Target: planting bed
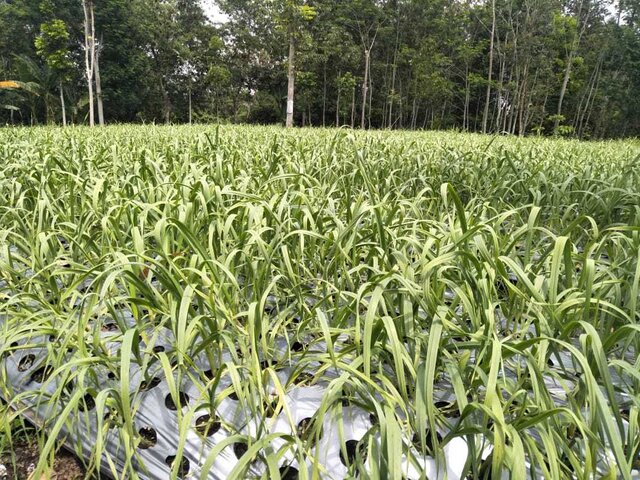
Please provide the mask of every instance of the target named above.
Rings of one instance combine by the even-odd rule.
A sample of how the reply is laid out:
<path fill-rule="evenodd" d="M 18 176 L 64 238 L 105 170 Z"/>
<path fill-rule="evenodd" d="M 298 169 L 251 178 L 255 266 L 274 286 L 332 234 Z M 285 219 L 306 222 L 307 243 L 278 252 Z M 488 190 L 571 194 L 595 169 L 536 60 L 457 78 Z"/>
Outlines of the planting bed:
<path fill-rule="evenodd" d="M 35 476 L 47 471 L 50 453 L 61 441 L 78 454 L 89 476 L 151 479 L 170 478 L 609 478 L 639 476 L 640 342 L 640 144 L 631 142 L 594 143 L 485 137 L 459 134 L 359 133 L 332 130 L 284 131 L 274 128 L 224 127 L 111 127 L 104 129 L 9 129 L 0 131 L 0 283 L 0 387 L 7 419 L 24 418 L 44 431 Z M 8 422 L 3 443 L 9 448 L 20 424 Z"/>

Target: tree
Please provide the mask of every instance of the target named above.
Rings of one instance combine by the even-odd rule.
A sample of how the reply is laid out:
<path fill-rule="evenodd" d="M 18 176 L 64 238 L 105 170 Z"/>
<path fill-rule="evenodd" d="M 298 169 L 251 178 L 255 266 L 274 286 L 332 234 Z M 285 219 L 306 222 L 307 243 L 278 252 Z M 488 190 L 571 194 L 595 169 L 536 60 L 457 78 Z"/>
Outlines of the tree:
<path fill-rule="evenodd" d="M 562 108 L 574 63 L 575 58 L 592 16 L 597 13 L 598 7 L 597 1 L 593 2 L 590 0 L 578 0 L 574 2 L 570 2 L 570 8 L 574 12 L 572 16 L 563 18 L 567 38 L 566 47 L 567 51 L 563 78 L 559 93 L 556 115 L 554 121 L 554 132 L 558 130 L 559 125 L 563 118 L 564 118 Z"/>
<path fill-rule="evenodd" d="M 379 3 L 374 0 L 355 0 L 344 6 L 340 16 L 345 25 L 350 29 L 362 48 L 364 62 L 361 105 L 361 119 L 360 126 L 363 130 L 366 126 L 367 104 L 371 88 L 371 54 L 377 38 L 379 30 L 384 22 L 384 14 Z"/>
<path fill-rule="evenodd" d="M 35 45 L 37 53 L 44 61 L 58 81 L 60 98 L 62 123 L 66 127 L 66 113 L 63 84 L 69 79 L 73 65 L 68 47 L 69 35 L 66 24 L 61 19 L 54 19 L 41 25 L 40 30 L 40 34 L 35 40 Z"/>
<path fill-rule="evenodd" d="M 496 22 L 496 0 L 491 0 L 491 29 L 489 53 L 489 64 L 488 69 L 485 102 L 482 124 L 482 133 L 487 133 L 487 127 L 490 99 L 493 68 L 494 52 L 494 46 Z"/>
<path fill-rule="evenodd" d="M 93 81 L 95 70 L 96 49 L 95 34 L 95 24 L 93 0 L 82 0 L 84 16 L 84 31 L 85 73 L 88 87 L 89 99 L 89 122 L 90 126 L 94 126 L 95 121 L 94 110 L 94 98 Z"/>
<path fill-rule="evenodd" d="M 296 71 L 295 65 L 296 47 L 299 38 L 302 33 L 302 27 L 304 23 L 313 20 L 317 14 L 316 10 L 312 7 L 306 4 L 306 0 L 284 0 L 280 6 L 279 19 L 280 27 L 287 32 L 288 42 L 287 101 L 286 116 L 286 127 L 290 129 L 293 125 L 294 107 L 295 81 Z"/>
<path fill-rule="evenodd" d="M 279 0 L 219 0 L 226 21 L 213 23 L 205 17 L 199 0 L 0 0 L 0 79 L 13 79 L 27 87 L 3 91 L 0 122 L 42 123 L 59 119 L 58 105 L 69 121 L 89 109 L 89 121 L 163 121 L 168 122 L 209 121 L 296 123 L 298 115 L 305 125 L 345 124 L 367 128 L 448 128 L 522 135 L 561 133 L 578 137 L 599 138 L 640 134 L 640 67 L 640 0 L 620 0 L 613 12 L 605 9 L 611 0 Z M 63 68 L 56 59 L 67 59 L 69 63 Z"/>
<path fill-rule="evenodd" d="M 45 121 L 48 123 L 52 122 L 53 110 L 53 105 L 55 98 L 54 92 L 57 86 L 57 78 L 55 74 L 46 64 L 44 65 L 25 55 L 15 57 L 14 62 L 14 67 L 19 83 L 21 91 L 27 94 L 26 99 L 31 113 L 30 118 L 30 124 L 34 125 L 38 123 L 38 112 L 39 100 L 41 100 L 44 107 L 45 117 Z"/>
<path fill-rule="evenodd" d="M 351 106 L 350 108 L 351 116 L 350 124 L 352 128 L 354 127 L 355 115 L 355 91 L 357 83 L 357 79 L 349 72 L 338 76 L 337 81 L 336 119 L 336 127 L 340 126 L 342 123 L 340 119 L 345 112 L 340 101 L 342 96 L 345 94 L 349 95 Z"/>

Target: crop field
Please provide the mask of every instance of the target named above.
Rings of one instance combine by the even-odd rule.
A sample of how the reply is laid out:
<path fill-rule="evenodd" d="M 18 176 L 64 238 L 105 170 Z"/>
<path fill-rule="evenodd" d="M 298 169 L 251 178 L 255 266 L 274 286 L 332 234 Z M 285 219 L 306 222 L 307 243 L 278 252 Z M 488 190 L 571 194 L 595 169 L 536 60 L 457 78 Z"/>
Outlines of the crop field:
<path fill-rule="evenodd" d="M 89 478 L 154 479 L 288 479 L 637 478 L 640 461 L 640 148 L 638 141 L 598 143 L 446 133 L 357 132 L 346 130 L 284 130 L 273 127 L 204 127 L 115 126 L 102 129 L 75 128 L 0 129 L 0 397 L 0 449 L 6 453 L 28 430 L 41 455 L 31 478 L 46 478 L 60 446 L 76 452 Z"/>

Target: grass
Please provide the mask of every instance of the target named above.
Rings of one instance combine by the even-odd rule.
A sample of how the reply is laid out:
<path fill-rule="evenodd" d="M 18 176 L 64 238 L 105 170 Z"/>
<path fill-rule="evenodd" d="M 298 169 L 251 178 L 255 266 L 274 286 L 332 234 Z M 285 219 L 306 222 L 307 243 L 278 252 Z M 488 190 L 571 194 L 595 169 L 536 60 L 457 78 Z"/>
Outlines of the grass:
<path fill-rule="evenodd" d="M 233 478 L 308 478 L 483 478 L 629 478 L 640 463 L 640 362 L 640 145 L 637 141 L 597 143 L 439 133 L 364 132 L 237 127 L 120 127 L 101 129 L 0 129 L 0 353 L 3 359 L 1 393 L 7 403 L 0 441 L 9 450 L 26 417 L 41 427 L 38 472 L 47 472 L 59 440 L 76 450 L 92 477 L 157 478 L 170 468 L 172 477 Z"/>

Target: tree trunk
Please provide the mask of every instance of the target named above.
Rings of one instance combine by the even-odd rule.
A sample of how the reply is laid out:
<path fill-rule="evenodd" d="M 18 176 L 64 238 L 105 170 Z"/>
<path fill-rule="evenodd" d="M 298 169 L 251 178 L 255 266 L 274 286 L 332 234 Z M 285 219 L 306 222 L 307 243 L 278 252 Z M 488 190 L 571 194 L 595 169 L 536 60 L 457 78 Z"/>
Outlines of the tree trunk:
<path fill-rule="evenodd" d="M 364 53 L 365 57 L 365 64 L 364 77 L 362 87 L 362 98 L 361 121 L 361 128 L 365 130 L 366 122 L 366 115 L 367 97 L 369 86 L 368 87 L 369 75 L 370 49 L 365 49 Z"/>
<path fill-rule="evenodd" d="M 393 59 L 392 76 L 390 97 L 389 102 L 388 122 L 388 126 L 391 130 L 393 122 L 392 116 L 393 112 L 393 105 L 395 93 L 395 88 L 397 68 L 397 59 L 399 43 L 399 17 L 396 26 L 396 39 L 395 43 Z"/>
<path fill-rule="evenodd" d="M 445 119 L 446 112 L 447 106 L 448 101 L 445 98 L 442 109 L 440 118 L 440 122 L 439 129 L 444 129 Z"/>
<path fill-rule="evenodd" d="M 583 128 L 585 116 L 590 107 L 591 101 L 594 96 L 594 92 L 596 91 L 599 80 L 599 75 L 601 64 L 603 60 L 603 55 L 600 55 L 594 70 L 590 78 L 588 90 L 587 94 L 583 94 L 578 107 L 574 125 L 575 130 L 579 138 L 581 138 L 583 134 Z M 586 102 L 584 101 L 586 96 Z"/>
<path fill-rule="evenodd" d="M 396 71 L 397 70 L 395 54 L 394 55 L 394 63 L 392 69 L 392 81 L 390 94 L 389 98 L 388 119 L 388 128 L 391 129 L 393 122 L 393 105 L 395 93 Z"/>
<path fill-rule="evenodd" d="M 546 114 L 546 107 L 548 99 L 548 93 L 546 93 L 544 99 L 542 107 L 542 111 L 538 127 L 539 135 L 541 134 L 543 128 L 543 124 L 545 120 Z"/>
<path fill-rule="evenodd" d="M 412 108 L 410 125 L 410 129 L 415 129 L 417 113 L 417 100 L 415 96 L 414 96 L 412 104 Z"/>
<path fill-rule="evenodd" d="M 482 132 L 483 134 L 487 133 L 487 123 L 488 119 L 489 109 L 491 90 L 492 72 L 493 66 L 494 46 L 494 42 L 496 19 L 496 4 L 495 0 L 492 0 L 492 19 L 491 38 L 490 43 L 489 66 L 486 94 L 482 125 Z"/>
<path fill-rule="evenodd" d="M 538 70 L 536 70 L 533 81 L 531 85 L 528 90 L 528 99 L 525 106 L 524 113 L 524 117 L 522 129 L 523 129 L 523 135 L 525 134 L 531 120 L 532 116 L 531 108 L 533 105 L 533 94 L 535 90 L 536 86 L 538 82 Z"/>
<path fill-rule="evenodd" d="M 188 120 L 190 126 L 192 123 L 192 95 L 191 86 L 189 86 L 188 95 Z"/>
<path fill-rule="evenodd" d="M 287 108 L 286 111 L 286 128 L 293 128 L 294 106 L 295 76 L 295 67 L 294 63 L 295 59 L 295 44 L 293 34 L 289 33 L 289 47 L 288 70 Z"/>
<path fill-rule="evenodd" d="M 336 104 L 336 127 L 340 127 L 340 105 L 341 89 L 339 84 L 337 89 Z M 340 78 L 340 74 L 339 73 L 338 78 Z"/>
<path fill-rule="evenodd" d="M 163 112 L 165 124 L 170 124 L 171 110 L 171 102 L 168 93 L 165 88 L 164 81 L 160 77 L 160 86 L 163 98 Z"/>
<path fill-rule="evenodd" d="M 469 70 L 468 64 L 465 64 L 465 98 L 463 116 L 463 130 L 468 132 L 469 126 L 469 113 L 470 93 Z"/>
<path fill-rule="evenodd" d="M 50 97 L 48 93 L 45 93 L 43 100 L 44 101 L 45 109 L 45 123 L 48 125 L 52 124 L 55 120 L 55 117 L 53 113 L 53 106 L 52 108 Z"/>
<path fill-rule="evenodd" d="M 369 80 L 368 93 L 369 97 L 368 101 L 369 105 L 368 104 L 367 124 L 367 128 L 371 129 L 371 120 L 372 104 L 373 88 L 371 72 L 369 71 L 369 76 L 368 74 Z M 370 69 L 370 63 L 369 65 L 369 69 Z"/>
<path fill-rule="evenodd" d="M 588 23 L 586 19 L 582 23 L 580 30 L 572 42 L 571 49 L 568 56 L 563 81 L 559 95 L 555 121 L 554 122 L 554 134 L 557 130 L 561 119 L 563 102 L 567 89 L 572 69 L 572 65 L 583 35 L 586 29 Z M 580 24 L 580 19 L 585 2 L 584 0 L 580 3 L 576 18 L 579 26 Z"/>
<path fill-rule="evenodd" d="M 99 48 L 96 52 L 95 63 L 94 61 L 95 75 L 96 93 L 97 107 L 98 119 L 99 125 L 104 126 L 105 122 L 104 120 L 103 105 L 102 93 L 101 86 L 101 80 L 99 68 Z M 92 23 L 93 21 L 93 12 L 92 14 Z"/>
<path fill-rule="evenodd" d="M 327 65 L 325 60 L 323 67 L 323 96 L 322 119 L 322 126 L 325 127 L 326 125 L 326 113 L 327 85 L 327 78 L 326 69 Z"/>
<path fill-rule="evenodd" d="M 497 101 L 494 107 L 495 115 L 495 129 L 499 134 L 503 129 L 501 121 L 502 119 L 503 107 L 506 103 L 503 90 L 505 70 L 506 58 L 501 52 L 499 44 L 498 47 L 498 56 L 501 60 L 499 62 L 499 73 L 497 89 Z M 491 130 L 491 125 L 486 126 Z M 506 118 L 506 111 L 505 116 Z"/>
<path fill-rule="evenodd" d="M 66 126 L 66 113 L 65 102 L 62 83 L 60 83 L 59 86 L 60 98 L 61 106 L 62 120 L 63 126 Z"/>
<path fill-rule="evenodd" d="M 526 103 L 527 99 L 527 80 L 526 76 L 525 79 L 522 83 L 522 87 L 519 105 L 518 112 L 517 122 L 518 128 L 518 135 L 523 137 L 524 133 L 524 121 L 525 115 L 524 117 Z"/>
<path fill-rule="evenodd" d="M 353 129 L 355 125 L 355 87 L 353 87 L 352 89 L 352 93 L 351 112 L 351 128 Z"/>
<path fill-rule="evenodd" d="M 589 123 L 595 102 L 597 92 L 599 88 L 601 73 L 602 68 L 599 68 L 596 82 L 591 97 L 591 104 L 587 103 L 586 109 L 587 113 L 586 119 L 581 120 L 580 131 L 579 133 L 581 137 L 584 133 L 584 129 Z M 617 70 L 614 76 L 614 80 L 617 79 Z M 602 67 L 602 64 L 599 65 Z"/>
<path fill-rule="evenodd" d="M 399 100 L 398 109 L 399 113 L 398 116 L 398 120 L 395 121 L 399 123 L 400 130 L 405 127 L 404 123 L 405 113 L 405 106 L 402 80 L 400 80 L 399 85 Z"/>
<path fill-rule="evenodd" d="M 387 96 L 382 106 L 382 121 L 381 128 L 387 128 L 388 109 L 389 103 L 389 93 L 391 89 L 388 81 L 390 66 L 391 64 L 389 59 L 389 55 L 387 55 L 386 58 L 383 77 L 382 83 L 384 92 L 387 92 Z"/>
<path fill-rule="evenodd" d="M 556 115 L 554 122 L 554 134 L 558 129 L 561 118 L 563 101 L 565 96 L 572 68 L 574 54 L 573 49 L 569 55 L 566 66 L 562 85 L 560 90 L 557 108 Z"/>
<path fill-rule="evenodd" d="M 93 87 L 93 80 L 95 53 L 94 33 L 91 28 L 92 26 L 90 10 L 93 10 L 92 0 L 83 0 L 84 23 L 85 39 L 85 70 L 88 87 L 89 99 L 89 122 L 90 126 L 94 126 L 94 110 Z"/>

